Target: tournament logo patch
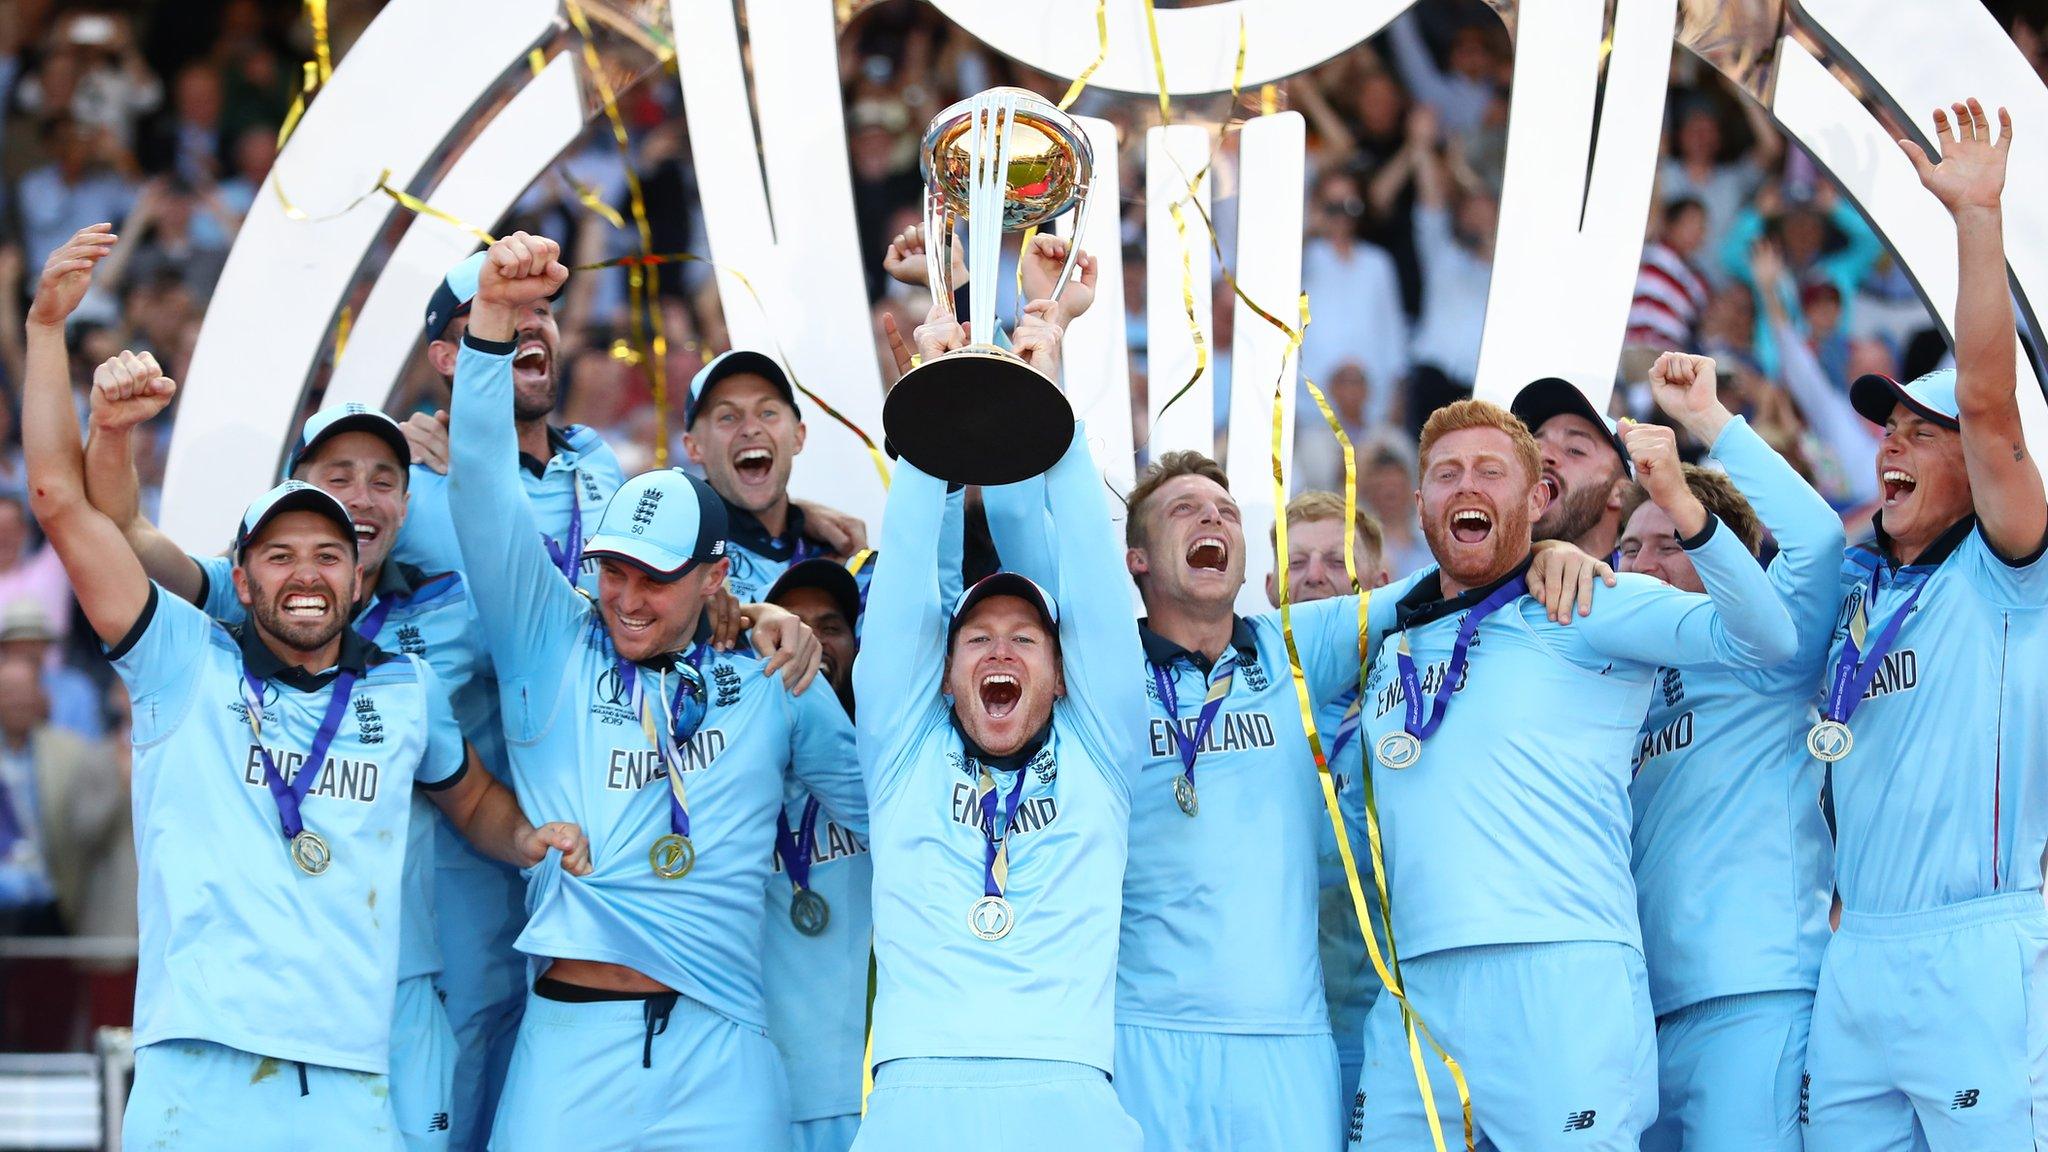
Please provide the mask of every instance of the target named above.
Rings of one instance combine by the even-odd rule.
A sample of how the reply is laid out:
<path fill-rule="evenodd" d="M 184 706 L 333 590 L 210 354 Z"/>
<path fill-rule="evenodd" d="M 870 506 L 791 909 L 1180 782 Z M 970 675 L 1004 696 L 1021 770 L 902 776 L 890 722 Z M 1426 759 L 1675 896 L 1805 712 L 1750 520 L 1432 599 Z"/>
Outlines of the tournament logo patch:
<path fill-rule="evenodd" d="M 608 725 L 637 724 L 637 717 L 632 707 L 632 691 L 615 663 L 608 663 L 593 681 L 590 714 Z"/>

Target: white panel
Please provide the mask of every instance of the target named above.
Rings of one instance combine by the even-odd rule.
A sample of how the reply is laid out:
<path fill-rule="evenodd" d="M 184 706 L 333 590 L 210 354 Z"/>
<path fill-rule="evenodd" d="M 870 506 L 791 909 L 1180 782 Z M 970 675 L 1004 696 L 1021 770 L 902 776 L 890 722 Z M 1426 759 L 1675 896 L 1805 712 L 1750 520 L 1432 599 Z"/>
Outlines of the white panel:
<path fill-rule="evenodd" d="M 1086 233 L 1081 240 L 1082 249 L 1097 258 L 1098 272 L 1095 301 L 1089 311 L 1069 325 L 1063 350 L 1064 388 L 1078 418 L 1086 424 L 1095 456 L 1110 486 L 1119 493 L 1127 492 L 1135 480 L 1129 350 L 1122 266 L 1120 168 L 1116 161 L 1118 140 L 1115 126 L 1107 120 L 1082 117 L 1076 119 L 1088 136 L 1096 159 Z M 1070 236 L 1076 215 L 1070 212 L 1055 225 L 1061 235 Z M 1113 507 L 1112 512 L 1121 520 L 1121 510 Z"/>
<path fill-rule="evenodd" d="M 508 102 L 463 153 L 427 199 L 432 206 L 486 230 L 580 133 L 586 122 L 576 69 L 577 52 L 558 54 L 537 77 Z M 329 405 L 352 401 L 381 407 L 421 340 L 422 310 L 447 270 L 481 245 L 474 236 L 444 221 L 423 214 L 414 219 L 394 249 L 354 323 L 349 340 L 329 382 L 326 398 Z"/>
<path fill-rule="evenodd" d="M 1245 584 L 1237 602 L 1241 614 L 1266 611 L 1264 581 L 1274 564 L 1266 530 L 1276 517 L 1271 461 L 1273 397 L 1277 379 L 1282 406 L 1283 450 L 1291 453 L 1294 436 L 1297 365 L 1285 335 L 1235 298 L 1230 423 L 1227 469 L 1241 511 L 1246 539 Z M 1303 230 L 1304 122 L 1299 113 L 1287 112 L 1248 120 L 1240 135 L 1236 270 L 1239 287 L 1267 313 L 1297 328 Z"/>
<path fill-rule="evenodd" d="M 714 261 L 743 275 L 760 295 L 760 305 L 730 272 L 717 277 L 732 344 L 782 357 L 799 381 L 880 442 L 882 386 L 858 250 L 838 70 L 833 6 L 829 0 L 776 0 L 750 8 L 750 53 L 763 140 L 758 154 L 746 98 L 731 0 L 676 0 L 673 17 L 692 151 Z M 809 435 L 792 477 L 792 490 L 876 522 L 882 509 L 883 488 L 859 439 L 811 404 L 803 405 Z"/>
<path fill-rule="evenodd" d="M 1156 460 L 1168 451 L 1187 448 L 1214 455 L 1213 386 L 1208 370 L 1188 386 L 1199 361 L 1183 295 L 1183 253 L 1190 271 L 1195 315 L 1205 346 L 1211 347 L 1211 283 L 1213 260 L 1205 227 L 1193 202 L 1180 206 L 1187 237 L 1181 241 L 1168 207 L 1187 198 L 1189 181 L 1207 164 L 1210 150 L 1210 131 L 1194 124 L 1149 128 L 1146 143 L 1147 311 L 1147 410 L 1150 416 L 1146 445 L 1148 460 Z M 1213 173 L 1201 179 L 1197 199 L 1205 212 L 1211 200 Z M 1188 390 L 1161 416 L 1161 408 L 1184 387 Z"/>
<path fill-rule="evenodd" d="M 1224 91 L 1231 88 L 1242 19 L 1246 54 L 1244 84 L 1250 87 L 1307 70 L 1375 34 L 1411 4 L 1410 0 L 1234 0 L 1212 6 L 1157 10 L 1156 16 L 1169 93 L 1176 95 Z M 1011 0 L 931 0 L 934 6 L 997 50 L 1066 80 L 1079 75 L 1097 56 L 1101 48 L 1095 17 L 1098 0 L 1039 0 L 1023 11 Z M 1090 86 L 1131 93 L 1154 94 L 1159 86 L 1140 0 L 1110 0 L 1107 6 L 1109 53 L 1089 81 Z"/>
<path fill-rule="evenodd" d="M 1603 96 L 1599 87 L 1606 7 L 1604 0 L 1551 0 L 1521 7 L 1517 33 L 1503 205 L 1475 392 L 1503 404 L 1531 379 L 1553 375 L 1571 380 L 1603 408 L 1610 394 L 1635 280 L 1655 170 L 1675 19 L 1675 0 L 1620 0 Z M 1591 132 L 1598 114 L 1597 148 Z"/>
<path fill-rule="evenodd" d="M 289 220 L 273 195 L 272 183 L 281 180 L 298 206 L 314 216 L 333 211 L 374 184 L 381 169 L 390 169 L 394 184 L 404 187 L 508 66 L 543 36 L 558 13 L 554 0 L 393 0 L 367 29 L 311 105 L 249 211 L 210 302 L 188 375 L 167 464 L 163 526 L 181 545 L 212 551 L 228 539 L 242 505 L 272 483 L 292 416 L 340 299 L 394 206 L 383 196 L 374 197 L 339 219 L 313 223 Z"/>
<path fill-rule="evenodd" d="M 1947 334 L 1952 335 L 1957 294 L 1957 244 L 1953 218 L 1922 186 L 1911 164 L 1887 132 L 1816 58 L 1788 37 L 1778 47 L 1778 76 L 1771 110 L 1783 127 L 1835 178 L 1898 255 Z M 2029 444 L 2039 453 L 2048 450 L 2048 406 L 2024 352 L 2018 357 L 2018 398 Z M 2033 206 L 2016 193 L 2016 168 L 2010 168 L 2004 197 L 2008 259 L 2015 267 L 2038 256 L 2018 246 L 2014 219 Z M 2016 131 L 2012 162 L 2016 165 L 2026 136 Z M 2048 292 L 2048 267 L 2034 283 L 2041 292 Z M 2048 128 L 2048 106 L 2041 110 L 2044 128 Z"/>

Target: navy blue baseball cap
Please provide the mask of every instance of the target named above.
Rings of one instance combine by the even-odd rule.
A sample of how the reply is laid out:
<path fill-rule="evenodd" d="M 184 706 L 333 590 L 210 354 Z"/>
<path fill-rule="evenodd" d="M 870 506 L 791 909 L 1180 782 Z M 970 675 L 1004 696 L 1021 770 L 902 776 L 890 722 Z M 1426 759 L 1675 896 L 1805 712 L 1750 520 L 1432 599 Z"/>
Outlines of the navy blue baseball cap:
<path fill-rule="evenodd" d="M 325 408 L 309 416 L 302 427 L 301 433 L 286 459 L 285 471 L 287 478 L 328 439 L 349 432 L 365 432 L 377 437 L 392 449 L 401 470 L 409 470 L 411 450 L 398 423 L 383 412 L 359 403 L 350 402 Z"/>
<path fill-rule="evenodd" d="M 723 502 L 707 484 L 675 467 L 640 473 L 621 486 L 608 502 L 594 535 L 585 543 L 582 554 L 585 559 L 611 558 L 632 565 L 659 581 L 670 582 L 680 578 L 698 565 L 722 558 L 727 554 L 727 515 Z"/>
<path fill-rule="evenodd" d="M 815 557 L 791 566 L 777 579 L 764 598 L 769 603 L 780 604 L 786 593 L 805 588 L 817 589 L 828 595 L 850 625 L 855 624 L 861 617 L 860 589 L 856 578 L 843 564 L 829 558 Z"/>
<path fill-rule="evenodd" d="M 1534 435 L 1553 416 L 1568 414 L 1579 416 L 1607 433 L 1608 440 L 1623 466 L 1633 473 L 1633 463 L 1617 424 L 1596 409 L 1581 389 L 1563 378 L 1547 377 L 1533 381 L 1518 392 L 1510 406 L 1511 413 L 1523 422 Z"/>
<path fill-rule="evenodd" d="M 953 610 L 948 633 L 949 643 L 974 608 L 991 597 L 1014 596 L 1024 600 L 1036 610 L 1047 630 L 1056 638 L 1058 633 L 1058 606 L 1053 597 L 1036 582 L 1017 572 L 999 571 L 978 581 L 961 595 Z"/>
<path fill-rule="evenodd" d="M 758 374 L 770 382 L 801 418 L 792 383 L 780 363 L 764 353 L 750 350 L 728 350 L 704 365 L 692 379 L 685 405 L 684 429 L 693 426 L 708 394 L 715 385 L 732 376 L 740 374 Z"/>
<path fill-rule="evenodd" d="M 333 496 L 316 486 L 295 480 L 287 480 L 260 496 L 249 505 L 241 521 L 232 553 L 239 564 L 247 545 L 259 537 L 265 527 L 279 516 L 292 511 L 309 511 L 323 516 L 333 522 L 353 553 L 357 552 L 357 539 L 353 519 L 343 505 Z"/>
<path fill-rule="evenodd" d="M 1929 372 L 1905 385 L 1883 374 L 1868 374 L 1858 378 L 1849 389 L 1852 406 L 1866 420 L 1881 427 L 1890 419 L 1896 406 L 1902 404 L 1915 414 L 1930 422 L 1952 430 L 1960 429 L 1959 404 L 1956 394 L 1956 372 L 1952 367 Z"/>
<path fill-rule="evenodd" d="M 449 271 L 430 298 L 425 314 L 425 331 L 428 341 L 440 339 L 453 319 L 466 314 L 477 291 L 486 253 L 479 251 L 466 258 Z"/>

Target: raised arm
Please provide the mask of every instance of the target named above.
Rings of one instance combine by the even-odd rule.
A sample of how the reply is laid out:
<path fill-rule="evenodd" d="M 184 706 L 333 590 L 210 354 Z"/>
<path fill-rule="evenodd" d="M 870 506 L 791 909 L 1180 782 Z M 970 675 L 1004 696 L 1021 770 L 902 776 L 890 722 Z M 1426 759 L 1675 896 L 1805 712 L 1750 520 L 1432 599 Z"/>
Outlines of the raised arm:
<path fill-rule="evenodd" d="M 869 832 L 868 805 L 852 724 L 835 695 L 825 690 L 785 697 L 791 720 L 790 768 L 795 776 L 820 803 L 832 820 L 866 838 Z"/>
<path fill-rule="evenodd" d="M 886 760 L 885 749 L 908 734 L 912 718 L 938 700 L 946 653 L 947 615 L 951 605 L 941 603 L 941 565 L 960 566 L 959 554 L 943 555 L 941 546 L 947 501 L 947 484 L 902 459 L 893 472 L 881 527 L 881 544 L 870 583 L 862 625 L 863 635 L 870 638 L 854 665 L 862 763 L 871 769 Z M 959 322 L 944 304 L 934 306 L 915 335 L 920 352 L 929 359 L 966 343 Z"/>
<path fill-rule="evenodd" d="M 1666 352 L 1652 367 L 1649 378 L 1657 405 L 1709 449 L 1775 539 L 1780 552 L 1766 573 L 1788 608 L 1798 639 L 1796 658 L 1782 667 L 1810 688 L 1818 686 L 1817 672 L 1831 642 L 1839 596 L 1840 555 L 1846 538 L 1842 523 L 1828 503 L 1740 417 L 1731 415 L 1719 399 L 1714 360 L 1708 357 Z"/>
<path fill-rule="evenodd" d="M 1900 141 L 1923 183 L 1947 208 L 1956 222 L 1958 245 L 1958 294 L 1954 335 L 1961 437 L 1974 508 L 1986 539 L 1996 553 L 2008 561 L 2036 555 L 2048 534 L 2048 500 L 2039 471 L 2026 448 L 2016 396 L 2016 333 L 2003 250 L 2001 198 L 2012 135 L 2010 115 L 2001 107 L 1996 130 L 1975 98 L 1953 106 L 1953 129 L 1948 109 L 1934 111 L 1935 136 L 1943 153 L 1937 165 L 1911 140 Z"/>
<path fill-rule="evenodd" d="M 543 671 L 554 657 L 549 649 L 585 618 L 586 604 L 549 558 L 518 474 L 512 367 L 518 310 L 558 289 L 566 275 L 555 242 L 519 232 L 493 245 L 487 255 L 455 370 L 451 405 L 448 494 L 450 513 L 481 628 L 502 682 Z"/>
<path fill-rule="evenodd" d="M 133 447 L 133 431 L 160 413 L 176 395 L 176 384 L 164 374 L 152 354 L 124 351 L 101 364 L 94 372 L 85 456 L 85 484 L 90 503 L 118 526 L 149 577 L 181 599 L 197 604 L 209 589 L 202 567 L 141 513 Z"/>
<path fill-rule="evenodd" d="M 116 240 L 109 224 L 97 224 L 81 230 L 48 258 L 28 315 L 22 429 L 32 512 L 63 563 L 74 592 L 97 636 L 108 646 L 118 645 L 131 631 L 151 599 L 151 583 L 114 523 L 92 506 L 87 497 L 83 455 L 70 389 L 64 325 L 90 286 L 94 266 L 108 254 Z"/>
<path fill-rule="evenodd" d="M 1060 529 L 1053 539 L 1062 663 L 1070 699 L 1091 718 L 1104 752 L 1131 751 L 1130 718 L 1144 714 L 1141 652 L 1122 546 L 1110 518 L 1105 486 L 1086 444 L 1085 426 L 1077 423 L 1067 452 L 1046 476 L 1047 505 L 1052 520 Z M 1138 759 L 1134 754 L 1115 757 L 1118 764 L 1129 772 L 1136 772 Z"/>
<path fill-rule="evenodd" d="M 1633 578 L 1626 596 L 1601 598 L 1596 588 L 1594 611 L 1574 624 L 1599 653 L 1647 665 L 1749 669 L 1774 668 L 1795 654 L 1795 635 L 1790 614 L 1756 559 L 1737 536 L 1712 517 L 1685 484 L 1673 430 L 1661 426 L 1630 423 L 1625 439 L 1640 482 L 1673 522 L 1708 594 L 1704 596 L 1637 582 L 1646 578 Z"/>

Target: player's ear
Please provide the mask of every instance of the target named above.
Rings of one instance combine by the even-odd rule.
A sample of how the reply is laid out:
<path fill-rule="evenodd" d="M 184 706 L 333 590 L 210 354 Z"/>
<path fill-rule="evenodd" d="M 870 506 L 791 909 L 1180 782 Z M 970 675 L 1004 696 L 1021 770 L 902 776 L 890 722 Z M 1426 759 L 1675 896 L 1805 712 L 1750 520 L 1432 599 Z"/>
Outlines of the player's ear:
<path fill-rule="evenodd" d="M 1149 559 L 1144 549 L 1140 548 L 1128 548 L 1125 555 L 1127 570 L 1134 577 L 1149 573 Z"/>
<path fill-rule="evenodd" d="M 1265 589 L 1269 602 L 1277 608 L 1279 604 L 1277 572 L 1269 571 L 1265 579 Z"/>
<path fill-rule="evenodd" d="M 437 374 L 445 379 L 452 379 L 458 354 L 458 348 L 455 341 L 447 339 L 437 339 L 429 342 L 427 348 L 430 365 Z"/>
<path fill-rule="evenodd" d="M 231 576 L 237 601 L 246 608 L 252 605 L 254 600 L 253 590 L 244 567 L 238 563 L 231 570 Z"/>

